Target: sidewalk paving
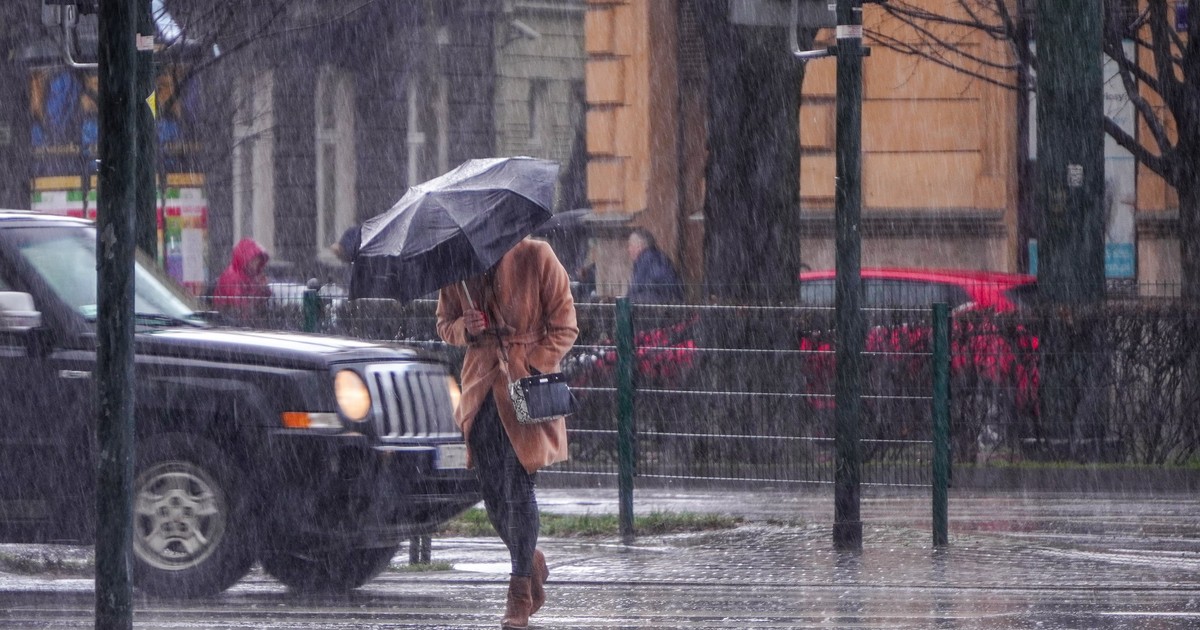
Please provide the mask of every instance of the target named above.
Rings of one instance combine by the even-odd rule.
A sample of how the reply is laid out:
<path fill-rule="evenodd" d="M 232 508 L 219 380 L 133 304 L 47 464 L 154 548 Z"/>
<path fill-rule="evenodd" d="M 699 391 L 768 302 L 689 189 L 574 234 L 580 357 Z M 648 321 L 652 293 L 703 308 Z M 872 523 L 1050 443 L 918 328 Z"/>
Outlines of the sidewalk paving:
<path fill-rule="evenodd" d="M 1200 627 L 1200 498 L 1193 495 L 1094 494 L 1021 492 L 952 494 L 950 502 L 950 546 L 933 548 L 928 491 L 867 491 L 862 504 L 864 541 L 861 553 L 838 552 L 832 544 L 833 490 L 812 487 L 782 490 L 660 489 L 635 491 L 634 508 L 639 515 L 659 511 L 731 514 L 747 520 L 734 530 L 636 538 L 634 544 L 544 538 L 541 542 L 552 570 L 548 591 L 554 602 L 535 620 L 540 628 L 654 628 L 733 627 L 766 628 L 848 627 L 909 628 L 1191 628 Z M 402 580 L 442 582 L 457 585 L 494 583 L 498 598 L 508 572 L 507 553 L 497 539 L 440 539 L 434 541 L 433 559 L 454 564 L 455 570 Z M 564 514 L 617 513 L 616 490 L 540 488 L 538 494 L 542 512 Z"/>
<path fill-rule="evenodd" d="M 637 489 L 633 505 L 638 515 L 664 511 L 730 514 L 746 520 L 734 530 L 639 537 L 629 546 L 614 540 L 542 539 L 552 575 L 547 587 L 551 601 L 535 619 L 534 628 L 622 629 L 870 627 L 875 628 L 1200 628 L 1200 497 L 1193 494 L 1022 492 L 951 492 L 949 546 L 933 548 L 929 490 L 865 488 L 862 508 L 864 541 L 861 553 L 838 552 L 832 544 L 833 489 L 823 486 L 745 490 L 714 488 Z M 452 571 L 388 572 L 347 600 L 369 606 L 372 615 L 413 615 L 380 628 L 491 628 L 508 576 L 507 552 L 497 538 L 440 538 L 433 540 L 433 561 L 453 564 Z M 542 512 L 563 514 L 617 513 L 618 495 L 614 488 L 542 488 L 537 491 Z M 280 610 L 296 600 L 258 570 L 209 605 Z M 296 618 L 339 610 L 343 599 L 313 600 Z M 10 579 L 12 589 L 54 589 L 49 580 Z M 86 579 L 63 580 L 57 588 L 86 589 Z M 394 562 L 401 564 L 408 558 L 403 549 Z M 245 614 L 238 608 L 229 616 L 240 619 Z"/>
<path fill-rule="evenodd" d="M 1193 495 L 1157 495 L 1030 493 L 1021 492 L 952 494 L 950 501 L 950 545 L 935 549 L 932 543 L 931 500 L 927 491 L 871 492 L 862 502 L 864 540 L 857 583 L 866 586 L 917 586 L 962 588 L 1163 589 L 1192 593 L 1200 615 L 1200 497 Z M 639 574 L 625 575 L 620 579 L 666 581 L 678 579 L 722 583 L 831 583 L 845 555 L 832 544 L 833 490 L 803 488 L 795 490 L 751 491 L 713 490 L 635 490 L 634 513 L 646 514 L 657 511 L 720 513 L 743 517 L 747 522 L 735 530 L 637 539 L 629 551 L 646 550 Z M 617 513 L 617 492 L 605 489 L 539 489 L 539 505 L 544 512 L 567 514 Z M 577 565 L 557 575 L 585 575 L 584 569 Z M 604 561 L 597 558 L 584 563 L 591 568 Z"/>
<path fill-rule="evenodd" d="M 1157 588 L 1194 592 L 1200 608 L 1200 497 L 1195 495 L 1091 494 L 1034 492 L 952 493 L 949 501 L 950 545 L 939 549 L 932 546 L 931 500 L 927 489 L 866 489 L 862 503 L 863 541 L 860 583 L 873 585 L 918 584 L 957 587 Z M 542 538 L 557 579 L 615 579 L 623 581 L 734 583 L 828 583 L 845 555 L 832 544 L 833 493 L 830 487 L 799 487 L 788 489 L 733 490 L 712 488 L 638 489 L 634 495 L 634 513 L 675 512 L 726 514 L 745 519 L 735 530 L 656 536 L 639 536 L 632 542 Z M 506 579 L 507 555 L 497 538 L 438 538 L 433 541 L 433 561 L 452 563 L 456 569 L 443 577 L 461 579 L 459 572 Z M 617 514 L 618 491 L 607 488 L 538 488 L 539 507 L 545 514 Z M 90 564 L 90 548 L 31 545 L 0 545 L 0 551 L 32 566 L 42 564 L 48 573 L 77 573 Z M 408 556 L 403 549 L 394 562 L 403 564 Z M 638 571 L 621 570 L 632 561 Z"/>
<path fill-rule="evenodd" d="M 563 560 L 555 570 L 555 579 L 583 579 L 599 574 L 617 582 L 713 585 L 740 593 L 766 587 L 792 587 L 819 594 L 824 589 L 867 606 L 881 599 L 909 607 L 922 619 L 973 619 L 966 627 L 1009 627 L 1017 619 L 1050 627 L 1097 627 L 1111 621 L 1113 627 L 1200 627 L 1200 497 L 1190 494 L 1177 495 L 1041 493 L 952 493 L 950 501 L 950 546 L 935 549 L 932 544 L 931 501 L 927 490 L 868 492 L 862 503 L 864 539 L 862 553 L 839 553 L 832 544 L 833 494 L 829 488 L 764 491 L 696 490 L 636 490 L 635 512 L 671 511 L 714 512 L 745 517 L 747 523 L 733 531 L 638 539 L 631 554 L 607 553 L 585 559 Z M 616 491 L 539 489 L 539 503 L 544 511 L 560 513 L 616 512 Z M 761 604 L 761 613 L 777 612 L 781 603 Z M 1001 623 L 991 616 L 1017 616 Z"/>

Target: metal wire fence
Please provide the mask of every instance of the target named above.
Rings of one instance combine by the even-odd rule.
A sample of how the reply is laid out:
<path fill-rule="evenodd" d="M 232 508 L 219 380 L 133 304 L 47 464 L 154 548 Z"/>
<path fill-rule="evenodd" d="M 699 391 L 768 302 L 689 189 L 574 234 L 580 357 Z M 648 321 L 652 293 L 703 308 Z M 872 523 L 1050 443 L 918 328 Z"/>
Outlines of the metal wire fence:
<path fill-rule="evenodd" d="M 832 484 L 834 476 L 833 407 L 832 349 L 803 344 L 802 328 L 818 324 L 827 314 L 824 310 L 789 307 L 662 306 L 634 306 L 634 397 L 636 474 L 641 478 Z M 581 336 L 563 363 L 583 410 L 568 420 L 571 460 L 546 471 L 549 475 L 583 478 L 617 476 L 618 470 L 615 311 L 613 303 L 576 303 Z M 919 389 L 884 388 L 866 393 L 874 412 L 882 415 L 864 435 L 863 483 L 889 485 L 929 485 L 930 397 L 927 378 Z M 416 300 L 405 304 L 388 300 L 325 301 L 315 330 L 363 339 L 405 341 L 444 353 L 453 366 L 460 366 L 462 351 L 438 341 L 434 300 Z M 273 305 L 239 321 L 244 325 L 300 330 L 305 311 L 299 300 L 276 301 Z M 880 361 L 929 363 L 929 351 L 878 353 Z M 888 383 L 881 375 L 872 382 Z"/>
<path fill-rule="evenodd" d="M 970 309 L 955 314 L 950 327 L 950 409 L 952 459 L 956 466 L 1043 461 L 1180 466 L 1195 465 L 1200 440 L 1200 311 L 1177 302 L 1141 299 L 1070 309 L 1023 308 L 1009 313 Z M 834 479 L 834 361 L 836 325 L 832 308 L 787 306 L 639 305 L 633 306 L 633 353 L 636 475 L 642 479 L 758 481 L 777 483 L 832 484 Z M 931 485 L 932 429 L 932 332 L 930 308 L 868 308 L 860 426 L 863 484 L 894 486 Z M 618 475 L 616 310 L 612 303 L 582 302 L 576 304 L 581 336 L 563 363 L 583 410 L 568 420 L 571 460 L 545 472 L 576 481 Z M 453 367 L 461 364 L 462 351 L 438 341 L 434 301 L 345 300 L 327 299 L 313 301 L 307 328 L 364 339 L 399 340 L 443 352 Z M 298 330 L 307 327 L 303 300 L 277 300 L 246 324 Z"/>

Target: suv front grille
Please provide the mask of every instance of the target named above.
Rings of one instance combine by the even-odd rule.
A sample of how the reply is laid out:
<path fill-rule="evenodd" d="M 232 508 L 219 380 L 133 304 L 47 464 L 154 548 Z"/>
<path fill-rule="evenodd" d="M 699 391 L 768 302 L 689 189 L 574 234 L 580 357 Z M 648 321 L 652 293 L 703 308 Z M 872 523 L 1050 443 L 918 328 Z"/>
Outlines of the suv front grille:
<path fill-rule="evenodd" d="M 448 437 L 461 435 L 453 419 L 453 409 L 448 387 L 448 373 L 438 365 L 415 364 L 381 364 L 368 366 L 366 370 L 368 384 L 371 390 L 374 416 L 378 433 L 381 438 Z"/>

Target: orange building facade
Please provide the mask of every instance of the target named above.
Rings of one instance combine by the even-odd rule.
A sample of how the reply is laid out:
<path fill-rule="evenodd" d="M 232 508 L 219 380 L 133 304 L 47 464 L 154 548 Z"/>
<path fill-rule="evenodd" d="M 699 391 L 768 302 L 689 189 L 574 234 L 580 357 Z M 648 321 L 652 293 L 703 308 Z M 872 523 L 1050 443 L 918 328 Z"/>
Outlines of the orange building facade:
<path fill-rule="evenodd" d="M 1018 158 L 1025 144 L 1018 141 L 1018 93 L 914 55 L 903 54 L 876 44 L 864 61 L 862 134 L 862 264 L 1023 271 L 1029 246 L 1018 231 Z M 599 286 L 618 296 L 629 273 L 622 238 L 631 226 L 650 228 L 689 282 L 698 282 L 702 267 L 705 113 L 703 48 L 689 6 L 692 0 L 589 0 L 586 18 L 588 197 L 596 217 L 594 248 Z M 800 170 L 801 260 L 812 269 L 833 267 L 835 87 L 836 61 L 833 57 L 808 61 L 799 116 Z M 1136 169 L 1137 281 L 1141 283 L 1178 283 L 1178 255 L 1170 212 L 1178 205 L 1166 184 L 1143 168 Z M 955 42 L 974 57 L 1012 64 L 1008 44 L 974 33 L 955 32 Z M 864 7 L 864 29 L 918 44 L 918 36 L 871 4 Z M 950 0 L 927 0 L 931 11 L 951 12 L 958 4 Z M 832 38 L 831 31 L 821 30 L 817 40 Z"/>

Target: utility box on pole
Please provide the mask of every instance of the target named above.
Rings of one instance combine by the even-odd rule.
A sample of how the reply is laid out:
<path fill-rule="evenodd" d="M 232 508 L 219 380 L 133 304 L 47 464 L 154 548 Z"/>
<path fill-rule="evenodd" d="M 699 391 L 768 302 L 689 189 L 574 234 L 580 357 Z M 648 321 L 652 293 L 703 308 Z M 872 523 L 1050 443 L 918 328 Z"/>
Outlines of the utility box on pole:
<path fill-rule="evenodd" d="M 835 2 L 831 0 L 729 0 L 729 21 L 734 24 L 751 26 L 788 27 L 794 26 L 804 29 L 831 28 L 836 26 Z"/>

